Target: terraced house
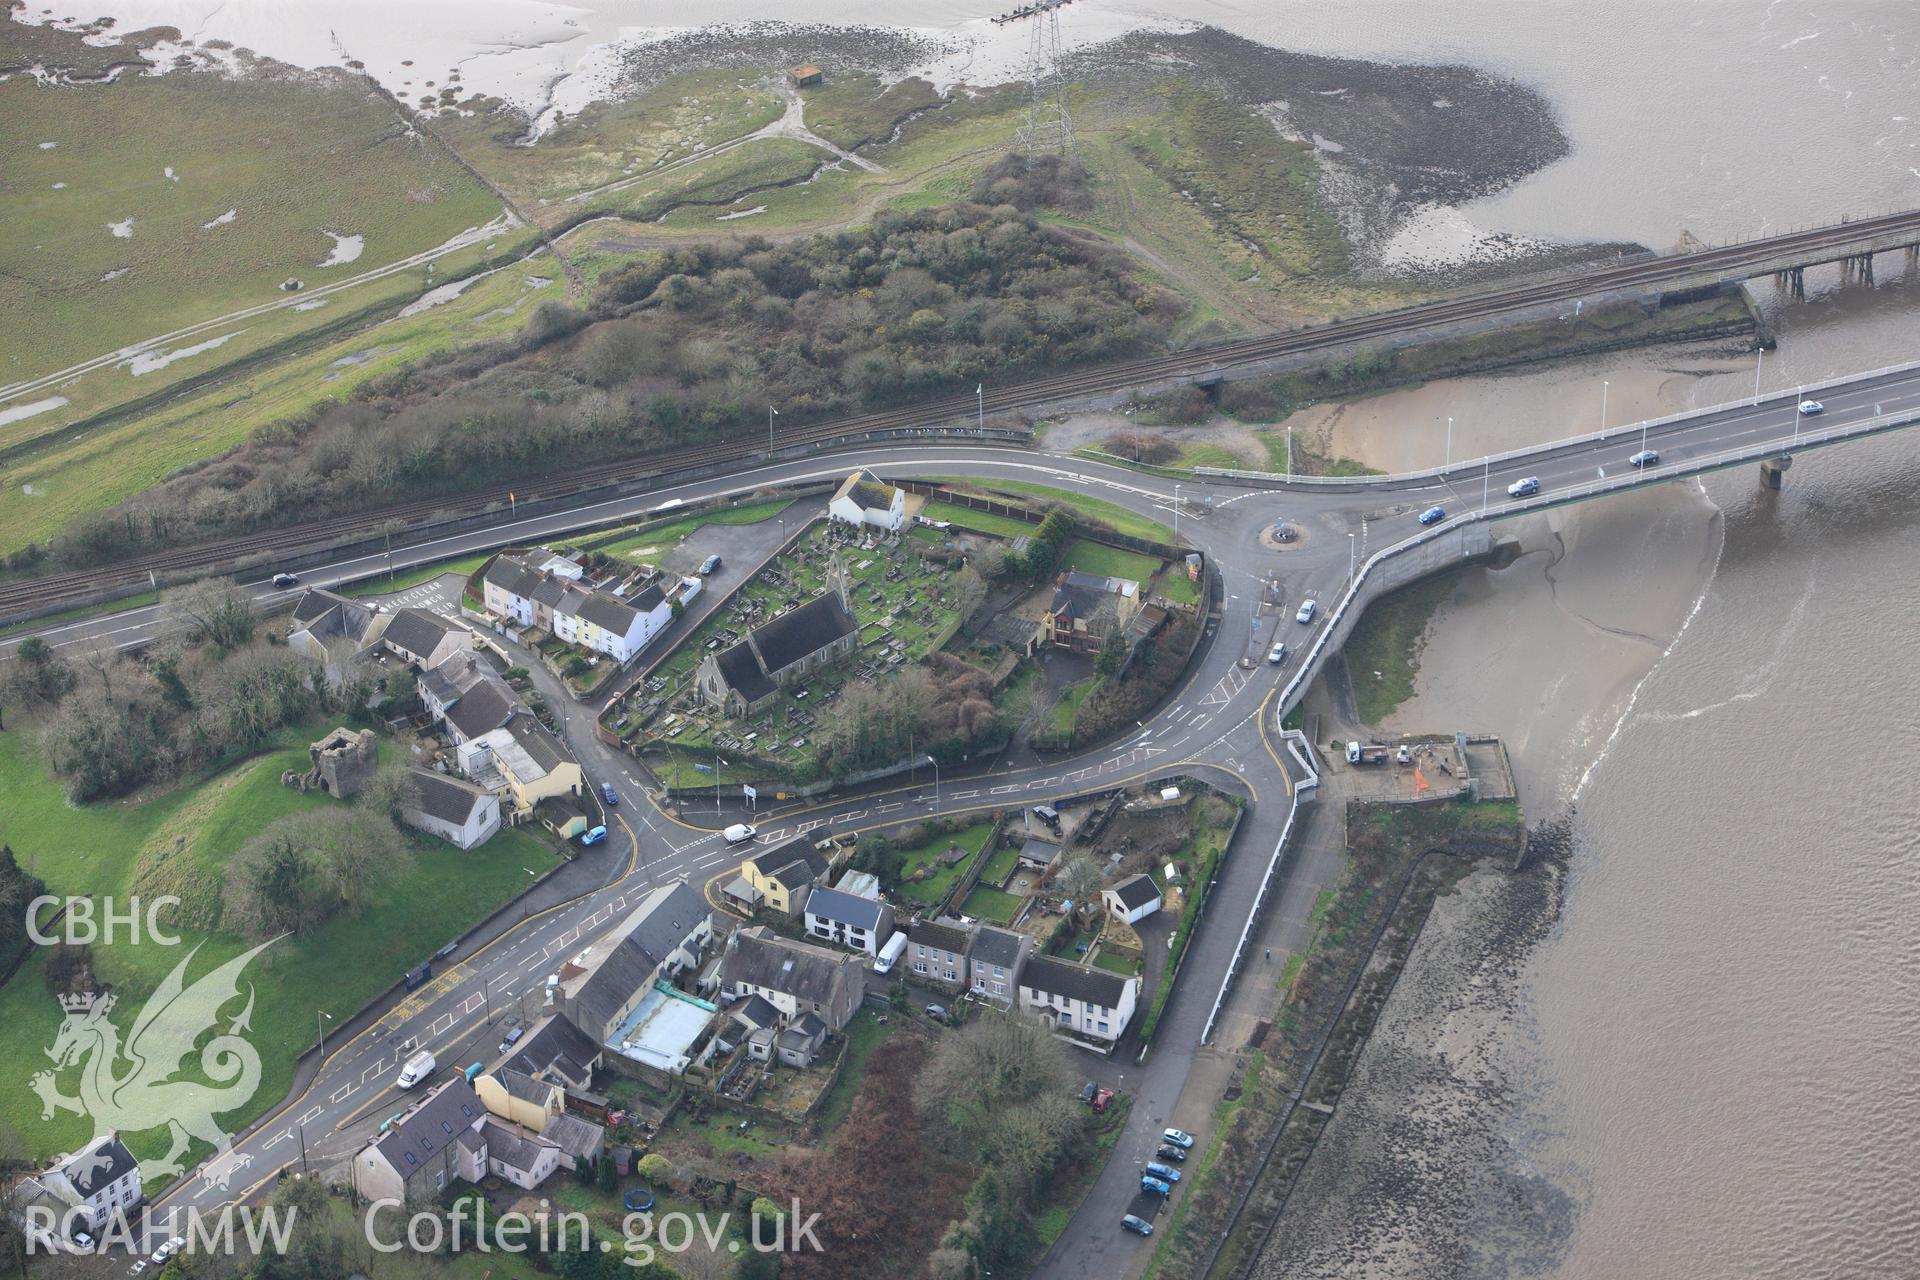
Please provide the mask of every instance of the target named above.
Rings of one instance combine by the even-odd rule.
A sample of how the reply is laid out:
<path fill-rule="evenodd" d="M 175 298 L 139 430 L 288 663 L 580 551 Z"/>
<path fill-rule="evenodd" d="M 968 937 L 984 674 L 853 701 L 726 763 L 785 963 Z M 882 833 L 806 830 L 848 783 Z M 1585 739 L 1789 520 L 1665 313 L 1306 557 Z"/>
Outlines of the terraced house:
<path fill-rule="evenodd" d="M 658 583 L 648 584 L 628 599 L 582 585 L 585 570 L 578 563 L 553 553 L 540 552 L 521 555 L 501 554 L 482 573 L 483 603 L 488 613 L 517 625 L 545 630 L 563 641 L 606 654 L 622 665 L 643 649 L 673 620 L 669 593 Z"/>

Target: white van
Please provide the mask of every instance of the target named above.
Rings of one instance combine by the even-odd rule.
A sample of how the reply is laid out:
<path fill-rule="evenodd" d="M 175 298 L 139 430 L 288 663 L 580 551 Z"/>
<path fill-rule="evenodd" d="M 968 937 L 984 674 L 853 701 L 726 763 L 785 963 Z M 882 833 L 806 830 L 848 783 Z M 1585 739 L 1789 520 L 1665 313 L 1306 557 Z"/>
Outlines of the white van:
<path fill-rule="evenodd" d="M 422 1051 L 408 1060 L 398 1076 L 397 1083 L 401 1089 L 409 1089 L 432 1075 L 438 1065 L 432 1052 Z"/>
<path fill-rule="evenodd" d="M 885 975 L 889 973 L 905 950 L 908 940 L 905 931 L 895 931 L 890 936 L 873 963 L 873 972 L 877 975 Z"/>

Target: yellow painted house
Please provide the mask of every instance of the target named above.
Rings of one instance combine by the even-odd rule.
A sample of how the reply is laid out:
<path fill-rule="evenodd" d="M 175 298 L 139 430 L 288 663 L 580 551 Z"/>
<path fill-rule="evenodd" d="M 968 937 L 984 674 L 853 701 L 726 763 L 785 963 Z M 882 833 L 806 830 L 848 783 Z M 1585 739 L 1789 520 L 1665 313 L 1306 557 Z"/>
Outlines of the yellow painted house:
<path fill-rule="evenodd" d="M 739 878 L 729 886 L 729 893 L 753 908 L 766 910 L 790 917 L 799 914 L 812 887 L 825 878 L 830 869 L 830 860 L 805 836 L 796 836 L 743 861 Z"/>
<path fill-rule="evenodd" d="M 502 1067 L 491 1073 L 480 1075 L 474 1082 L 474 1090 L 489 1113 L 522 1126 L 536 1133 L 543 1133 L 550 1119 L 564 1113 L 564 1090 L 557 1084 L 538 1080 L 522 1072 Z"/>

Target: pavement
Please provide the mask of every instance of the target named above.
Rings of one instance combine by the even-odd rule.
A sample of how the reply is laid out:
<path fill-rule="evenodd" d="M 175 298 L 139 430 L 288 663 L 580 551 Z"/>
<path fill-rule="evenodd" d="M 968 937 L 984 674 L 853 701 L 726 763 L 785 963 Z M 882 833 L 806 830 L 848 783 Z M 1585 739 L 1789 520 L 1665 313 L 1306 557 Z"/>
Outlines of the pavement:
<path fill-rule="evenodd" d="M 1490 518 L 1582 498 L 1595 469 L 1620 471 L 1642 439 L 1640 430 L 1555 445 L 1383 486 L 1243 486 L 1183 479 L 1180 532 L 1206 554 L 1216 582 L 1214 613 L 1183 681 L 1147 721 L 1103 747 L 1052 760 L 1014 753 L 978 772 L 946 770 L 943 777 L 751 812 L 729 803 L 694 824 L 654 807 L 632 758 L 598 742 L 593 710 L 570 700 L 537 662 L 524 663 L 548 696 L 593 788 L 608 782 L 619 796 L 604 851 L 578 861 L 517 905 L 523 916 L 463 944 L 426 987 L 380 1004 L 328 1038 L 328 1054 L 305 1075 L 300 1090 L 221 1157 L 157 1200 L 157 1215 L 191 1206 L 204 1211 L 257 1192 L 283 1167 L 342 1160 L 406 1100 L 391 1081 L 412 1046 L 432 1047 L 445 1070 L 491 1058 L 504 1019 L 531 1016 L 548 972 L 613 924 L 648 887 L 683 875 L 701 885 L 738 861 L 743 851 L 722 842 L 717 827 L 750 817 L 763 844 L 822 826 L 860 833 L 923 817 L 1001 809 L 1185 773 L 1198 775 L 1251 801 L 1232 855 L 1223 862 L 1203 927 L 1195 932 L 1146 1063 L 1112 1060 L 1113 1083 L 1133 1094 L 1134 1105 L 1110 1163 L 1039 1271 L 1046 1276 L 1110 1277 L 1140 1268 L 1151 1246 L 1117 1226 L 1138 1193 L 1137 1171 L 1169 1124 L 1206 1138 L 1213 1104 L 1262 1001 L 1271 1001 L 1262 958 L 1230 996 L 1213 1049 L 1199 1040 L 1296 797 L 1294 766 L 1275 741 L 1281 694 L 1359 559 L 1418 533 L 1417 513 L 1433 504 L 1468 512 L 1484 497 Z M 423 545 L 395 555 L 396 569 L 501 544 L 541 541 L 575 525 L 656 510 L 663 498 L 685 501 L 837 479 L 859 465 L 893 476 L 964 474 L 980 480 L 1018 479 L 1083 493 L 1172 524 L 1172 482 L 1112 465 L 1003 448 L 928 443 L 861 447 L 763 467 Z M 1314 898 L 1338 876 L 1341 856 L 1331 796 L 1307 807 L 1306 824 L 1279 868 L 1280 882 L 1253 928 L 1258 945 L 1279 955 L 1305 945 Z M 1787 396 L 1647 426 L 1668 462 L 1717 466 L 1728 448 L 1780 451 L 1803 428 Z M 1823 427 L 1869 430 L 1893 410 L 1920 412 L 1920 369 L 1873 375 L 1824 391 Z M 165 626 L 156 608 L 44 628 L 53 644 L 142 645 Z M 309 585 L 337 585 L 384 569 L 384 556 L 350 558 L 302 575 Z M 1309 532 L 1304 546 L 1277 551 L 1259 536 L 1281 515 Z M 725 593 L 710 590 L 655 651 L 665 654 Z M 399 593 L 438 611 L 458 607 L 443 583 Z M 1541 498 L 1506 501 L 1505 483 L 1529 474 L 1541 477 Z M 781 531 L 744 525 L 741 573 L 750 565 L 756 537 L 777 543 Z M 1292 612 L 1305 597 L 1324 604 L 1313 624 L 1295 623 Z M 1286 638 L 1293 655 L 1281 666 L 1263 661 L 1272 639 Z M 292 593 L 262 589 L 263 606 L 284 605 Z"/>

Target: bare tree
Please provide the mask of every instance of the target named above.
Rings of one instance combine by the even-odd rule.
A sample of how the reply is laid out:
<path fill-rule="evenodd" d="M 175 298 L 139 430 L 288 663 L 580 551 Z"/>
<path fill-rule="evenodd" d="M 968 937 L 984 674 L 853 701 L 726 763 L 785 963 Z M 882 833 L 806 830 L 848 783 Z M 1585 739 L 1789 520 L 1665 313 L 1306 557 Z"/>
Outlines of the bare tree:
<path fill-rule="evenodd" d="M 1038 1095 L 1064 1091 L 1068 1072 L 1067 1053 L 1044 1020 L 1019 1012 L 994 1011 L 941 1038 L 931 1061 L 921 1075 L 921 1104 L 963 1135 L 978 1140 L 991 1131 L 1001 1114 L 1018 1101 Z"/>
<path fill-rule="evenodd" d="M 983 603 L 987 594 L 987 585 L 980 572 L 970 566 L 962 569 L 956 574 L 951 584 L 954 596 L 955 607 L 963 626 Z"/>
<path fill-rule="evenodd" d="M 1054 892 L 1064 899 L 1072 900 L 1077 910 L 1084 911 L 1099 892 L 1104 880 L 1104 874 L 1095 859 L 1086 850 L 1076 850 L 1064 856 L 1056 866 L 1051 882 Z"/>

